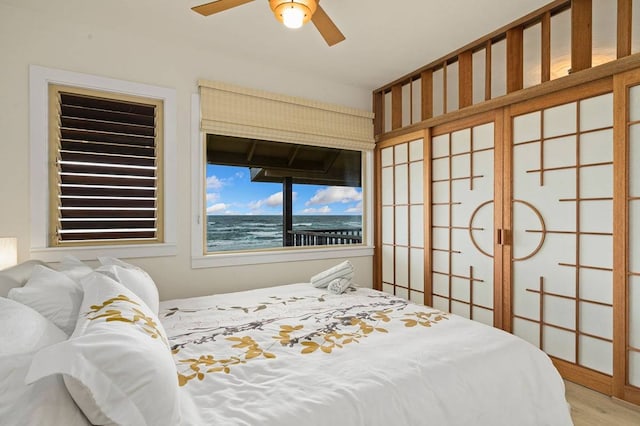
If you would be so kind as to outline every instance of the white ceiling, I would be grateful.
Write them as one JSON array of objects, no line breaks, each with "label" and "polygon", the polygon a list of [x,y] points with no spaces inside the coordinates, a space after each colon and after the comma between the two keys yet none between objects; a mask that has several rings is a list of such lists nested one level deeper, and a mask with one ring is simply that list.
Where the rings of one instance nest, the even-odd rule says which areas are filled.
[{"label": "white ceiling", "polygon": [[207,1],[195,0],[0,0],[11,7],[33,9],[35,13],[76,20],[84,26],[93,25],[158,37],[165,42],[198,44],[200,48],[231,57],[243,57],[257,63],[277,64],[291,71],[320,76],[324,79],[372,91],[546,4],[549,0],[324,0],[320,4],[346,36],[346,40],[329,48],[311,23],[298,30],[287,29],[274,18],[266,0],[258,0],[205,18],[189,8]]}]

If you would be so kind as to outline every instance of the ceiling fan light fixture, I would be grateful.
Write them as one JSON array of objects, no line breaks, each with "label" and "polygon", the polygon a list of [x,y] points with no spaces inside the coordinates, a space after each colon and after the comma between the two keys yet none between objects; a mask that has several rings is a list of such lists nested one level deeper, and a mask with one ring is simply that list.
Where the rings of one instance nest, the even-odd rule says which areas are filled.
[{"label": "ceiling fan light fixture", "polygon": [[288,28],[299,28],[310,20],[317,7],[317,0],[269,0],[270,6],[277,20],[281,22]]}]

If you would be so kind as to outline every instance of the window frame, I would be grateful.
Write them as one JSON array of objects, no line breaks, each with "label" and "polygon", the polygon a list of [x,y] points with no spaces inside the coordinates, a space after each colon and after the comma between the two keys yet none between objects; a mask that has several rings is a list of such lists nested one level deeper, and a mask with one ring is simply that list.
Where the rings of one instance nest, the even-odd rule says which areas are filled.
[{"label": "window frame", "polygon": [[[31,257],[50,262],[60,261],[64,255],[73,255],[84,260],[94,259],[99,255],[129,258],[144,257],[172,256],[177,254],[177,211],[176,206],[177,190],[176,179],[177,175],[176,106],[176,90],[162,87],[31,65],[29,69],[30,155],[30,198],[31,232],[30,251]],[[163,134],[162,168],[158,173],[164,183],[163,194],[159,194],[163,201],[164,220],[159,234],[163,234],[165,241],[153,243],[135,243],[129,242],[66,246],[54,246],[50,244],[50,212],[49,195],[50,191],[49,164],[49,84],[74,87],[113,93],[161,100],[163,104],[164,125]]]},{"label": "window frame", "polygon": [[361,150],[362,156],[362,183],[363,205],[362,219],[363,227],[363,244],[354,245],[311,247],[291,247],[275,248],[237,252],[226,252],[206,253],[206,225],[206,190],[205,186],[206,174],[205,166],[206,160],[205,146],[206,142],[206,134],[200,130],[200,95],[193,94],[191,100],[191,136],[192,200],[193,217],[192,222],[192,268],[202,268],[261,264],[285,262],[362,257],[368,257],[373,256],[372,232],[373,224],[373,152]]}]

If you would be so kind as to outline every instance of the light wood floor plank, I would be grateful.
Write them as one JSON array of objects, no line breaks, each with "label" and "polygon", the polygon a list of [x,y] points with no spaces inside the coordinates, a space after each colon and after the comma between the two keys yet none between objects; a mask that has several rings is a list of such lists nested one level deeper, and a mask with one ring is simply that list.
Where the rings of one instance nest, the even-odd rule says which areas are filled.
[{"label": "light wood floor plank", "polygon": [[572,408],[571,413],[575,426],[640,426],[640,407],[632,407],[620,402],[618,402],[605,395],[568,381],[565,381],[566,391],[566,397]]}]

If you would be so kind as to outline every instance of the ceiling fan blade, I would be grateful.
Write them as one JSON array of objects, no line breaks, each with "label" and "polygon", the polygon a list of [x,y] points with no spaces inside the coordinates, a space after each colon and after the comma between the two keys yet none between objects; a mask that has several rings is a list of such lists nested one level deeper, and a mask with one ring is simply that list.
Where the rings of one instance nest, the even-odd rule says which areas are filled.
[{"label": "ceiling fan blade", "polygon": [[319,4],[311,20],[316,27],[329,46],[332,46],[346,39],[345,37]]},{"label": "ceiling fan blade", "polygon": [[208,16],[229,9],[242,5],[249,2],[254,0],[218,0],[212,2],[193,7],[192,10],[204,16]]}]

